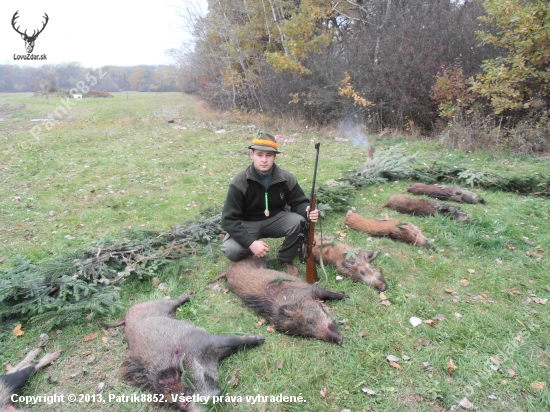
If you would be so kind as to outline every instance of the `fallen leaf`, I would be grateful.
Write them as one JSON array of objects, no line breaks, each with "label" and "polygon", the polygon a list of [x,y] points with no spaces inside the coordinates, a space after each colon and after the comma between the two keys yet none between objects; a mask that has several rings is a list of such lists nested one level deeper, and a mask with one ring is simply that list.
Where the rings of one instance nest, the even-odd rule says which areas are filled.
[{"label": "fallen leaf", "polygon": [[390,362],[395,362],[399,361],[399,358],[397,356],[393,355],[388,355],[386,359]]},{"label": "fallen leaf", "polygon": [[275,332],[275,328],[271,325],[270,325],[265,329],[269,332]]},{"label": "fallen leaf", "polygon": [[424,323],[429,325],[431,327],[435,327],[435,325],[436,325],[438,321],[434,319],[427,319],[429,320],[425,320]]},{"label": "fallen leaf", "polygon": [[86,364],[90,364],[94,362],[95,362],[96,358],[94,355],[89,355],[84,361]]},{"label": "fallen leaf", "polygon": [[239,377],[235,374],[236,375],[233,375],[228,383],[228,384],[232,386],[236,386],[237,385],[239,381]]},{"label": "fallen leaf", "polygon": [[398,363],[394,362],[390,362],[390,366],[394,367],[392,368],[400,369],[401,367]]},{"label": "fallen leaf", "polygon": [[515,377],[516,373],[513,369],[508,369],[507,372],[509,378],[511,378]]},{"label": "fallen leaf", "polygon": [[545,389],[546,383],[544,382],[532,382],[530,386],[535,389],[541,391]]},{"label": "fallen leaf", "polygon": [[275,365],[277,369],[282,369],[283,367],[283,363],[284,365],[283,361],[279,360],[277,360],[275,364]]},{"label": "fallen leaf", "polygon": [[445,321],[446,319],[446,317],[442,314],[438,314],[434,317],[439,321]]},{"label": "fallen leaf", "polygon": [[368,388],[364,387],[362,388],[362,392],[363,392],[367,394],[372,396],[376,395],[376,392]]},{"label": "fallen leaf", "polygon": [[474,405],[466,398],[462,398],[464,399],[460,400],[459,405],[464,408],[469,410],[473,410],[474,409]]},{"label": "fallen leaf", "polygon": [[429,258],[430,261],[433,262],[435,261],[435,258],[432,254]]},{"label": "fallen leaf", "polygon": [[473,269],[467,269],[467,272],[470,274],[474,274],[475,272],[475,270]]},{"label": "fallen leaf", "polygon": [[390,306],[391,304],[392,303],[388,300],[387,300],[380,301],[380,304],[386,306]]},{"label": "fallen leaf", "polygon": [[106,344],[107,342],[108,344],[108,338],[104,336],[103,336],[101,340],[102,340],[102,342]]},{"label": "fallen leaf", "polygon": [[84,338],[84,341],[87,342],[94,339],[98,336],[98,333],[92,333],[90,334]]},{"label": "fallen leaf", "polygon": [[320,392],[320,396],[324,399],[328,396],[328,392],[327,388],[323,388]]},{"label": "fallen leaf", "polygon": [[262,326],[266,321],[266,319],[262,317],[256,324],[258,326]]},{"label": "fallen leaf", "polygon": [[493,363],[494,364],[497,366],[501,365],[500,364],[500,362],[497,358],[493,357],[490,357],[490,359]]},{"label": "fallen leaf", "polygon": [[447,364],[447,372],[450,376],[451,375],[458,369],[452,358],[450,358]]},{"label": "fallen leaf", "polygon": [[382,292],[381,291],[379,296],[381,301],[382,300],[383,302],[383,300],[387,300],[387,299],[386,295]]},{"label": "fallen leaf", "polygon": [[464,278],[459,281],[459,282],[461,286],[465,287],[469,285],[469,281],[466,279]]},{"label": "fallen leaf", "polygon": [[18,337],[24,335],[24,332],[20,329],[22,328],[22,324],[18,324],[12,331],[13,334]]},{"label": "fallen leaf", "polygon": [[518,319],[515,320],[522,326],[525,327],[525,324],[521,321]]},{"label": "fallen leaf", "polygon": [[405,355],[403,355],[402,358],[404,361],[409,361],[411,358],[409,356]]},{"label": "fallen leaf", "polygon": [[420,326],[418,325],[422,324],[422,320],[420,318],[416,317],[411,317],[409,321],[412,326],[415,327]]},{"label": "fallen leaf", "polygon": [[358,336],[362,338],[366,336],[366,332],[364,331],[360,331],[359,333],[358,331]]},{"label": "fallen leaf", "polygon": [[454,293],[454,290],[450,289],[445,289],[445,291],[444,289],[445,293],[450,293],[448,294]]}]

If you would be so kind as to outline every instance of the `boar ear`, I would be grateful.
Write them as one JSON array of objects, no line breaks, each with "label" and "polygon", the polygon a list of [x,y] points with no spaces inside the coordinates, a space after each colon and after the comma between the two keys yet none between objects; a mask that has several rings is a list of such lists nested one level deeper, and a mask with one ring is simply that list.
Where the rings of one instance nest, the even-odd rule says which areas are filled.
[{"label": "boar ear", "polygon": [[296,311],[295,305],[293,304],[286,304],[279,307],[279,314],[282,316],[292,318]]},{"label": "boar ear", "polygon": [[379,249],[375,251],[361,251],[360,254],[361,258],[366,260],[369,263],[375,259],[377,258],[380,253]]},{"label": "boar ear", "polygon": [[345,260],[342,262],[342,266],[346,268],[348,268],[354,265],[356,263],[354,262],[349,260]]}]

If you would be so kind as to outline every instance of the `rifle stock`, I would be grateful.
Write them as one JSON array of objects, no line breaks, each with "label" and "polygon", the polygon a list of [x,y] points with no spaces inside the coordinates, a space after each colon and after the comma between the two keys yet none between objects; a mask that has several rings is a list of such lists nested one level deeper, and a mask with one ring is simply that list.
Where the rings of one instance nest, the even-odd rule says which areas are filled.
[{"label": "rifle stock", "polygon": [[[312,284],[318,281],[319,279],[314,258],[312,251],[314,244],[315,229],[315,225],[313,222],[309,222],[309,231],[307,245],[307,251],[306,274],[306,283]],[[316,196],[317,195],[313,194],[312,199],[310,211],[315,210],[316,206]]]}]

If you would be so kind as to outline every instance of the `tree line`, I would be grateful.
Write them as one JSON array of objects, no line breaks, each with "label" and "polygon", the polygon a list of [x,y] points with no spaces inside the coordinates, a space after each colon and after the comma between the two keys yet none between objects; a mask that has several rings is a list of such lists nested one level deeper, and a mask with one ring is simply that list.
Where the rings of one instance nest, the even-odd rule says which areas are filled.
[{"label": "tree line", "polygon": [[194,46],[192,50],[180,50],[179,60],[183,68],[182,79],[184,90],[199,95],[219,108],[297,115],[307,120],[325,123],[350,118],[379,130],[386,128],[433,130],[438,123],[450,122],[458,116],[496,116],[512,127],[531,112],[535,104],[540,108],[535,117],[545,122],[549,100],[550,60],[550,2],[539,0],[258,0],[208,0],[208,13],[200,14],[190,1],[183,2],[185,24],[193,30]]},{"label": "tree line", "polygon": [[[74,88],[77,83],[86,79],[86,75],[95,69],[84,67],[79,63],[72,62],[56,65],[45,65],[38,67],[11,65],[0,65],[0,92],[52,92]],[[94,90],[104,90],[109,92],[130,91],[139,91],[144,92],[153,91],[164,92],[181,90],[179,70],[174,66],[166,65],[153,66],[145,65],[127,67],[121,66],[101,66],[101,72],[106,75],[98,79],[98,83],[90,87]]]}]

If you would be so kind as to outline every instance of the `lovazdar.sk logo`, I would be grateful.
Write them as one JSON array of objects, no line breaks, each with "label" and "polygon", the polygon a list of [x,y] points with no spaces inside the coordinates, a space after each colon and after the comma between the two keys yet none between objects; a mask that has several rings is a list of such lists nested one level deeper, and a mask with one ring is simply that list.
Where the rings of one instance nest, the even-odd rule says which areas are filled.
[{"label": "lovazdar.sk logo", "polygon": [[47,25],[49,20],[49,16],[45,12],[43,17],[45,20],[42,24],[42,28],[38,29],[33,29],[33,32],[30,36],[27,32],[28,28],[21,32],[20,25],[16,26],[17,22],[16,21],[19,17],[17,10],[13,15],[11,23],[14,30],[19,34],[20,34],[25,43],[25,47],[28,55],[18,55],[14,54],[14,60],[47,60],[46,54],[40,55],[36,55],[32,54],[35,44],[36,39],[40,35]]}]

